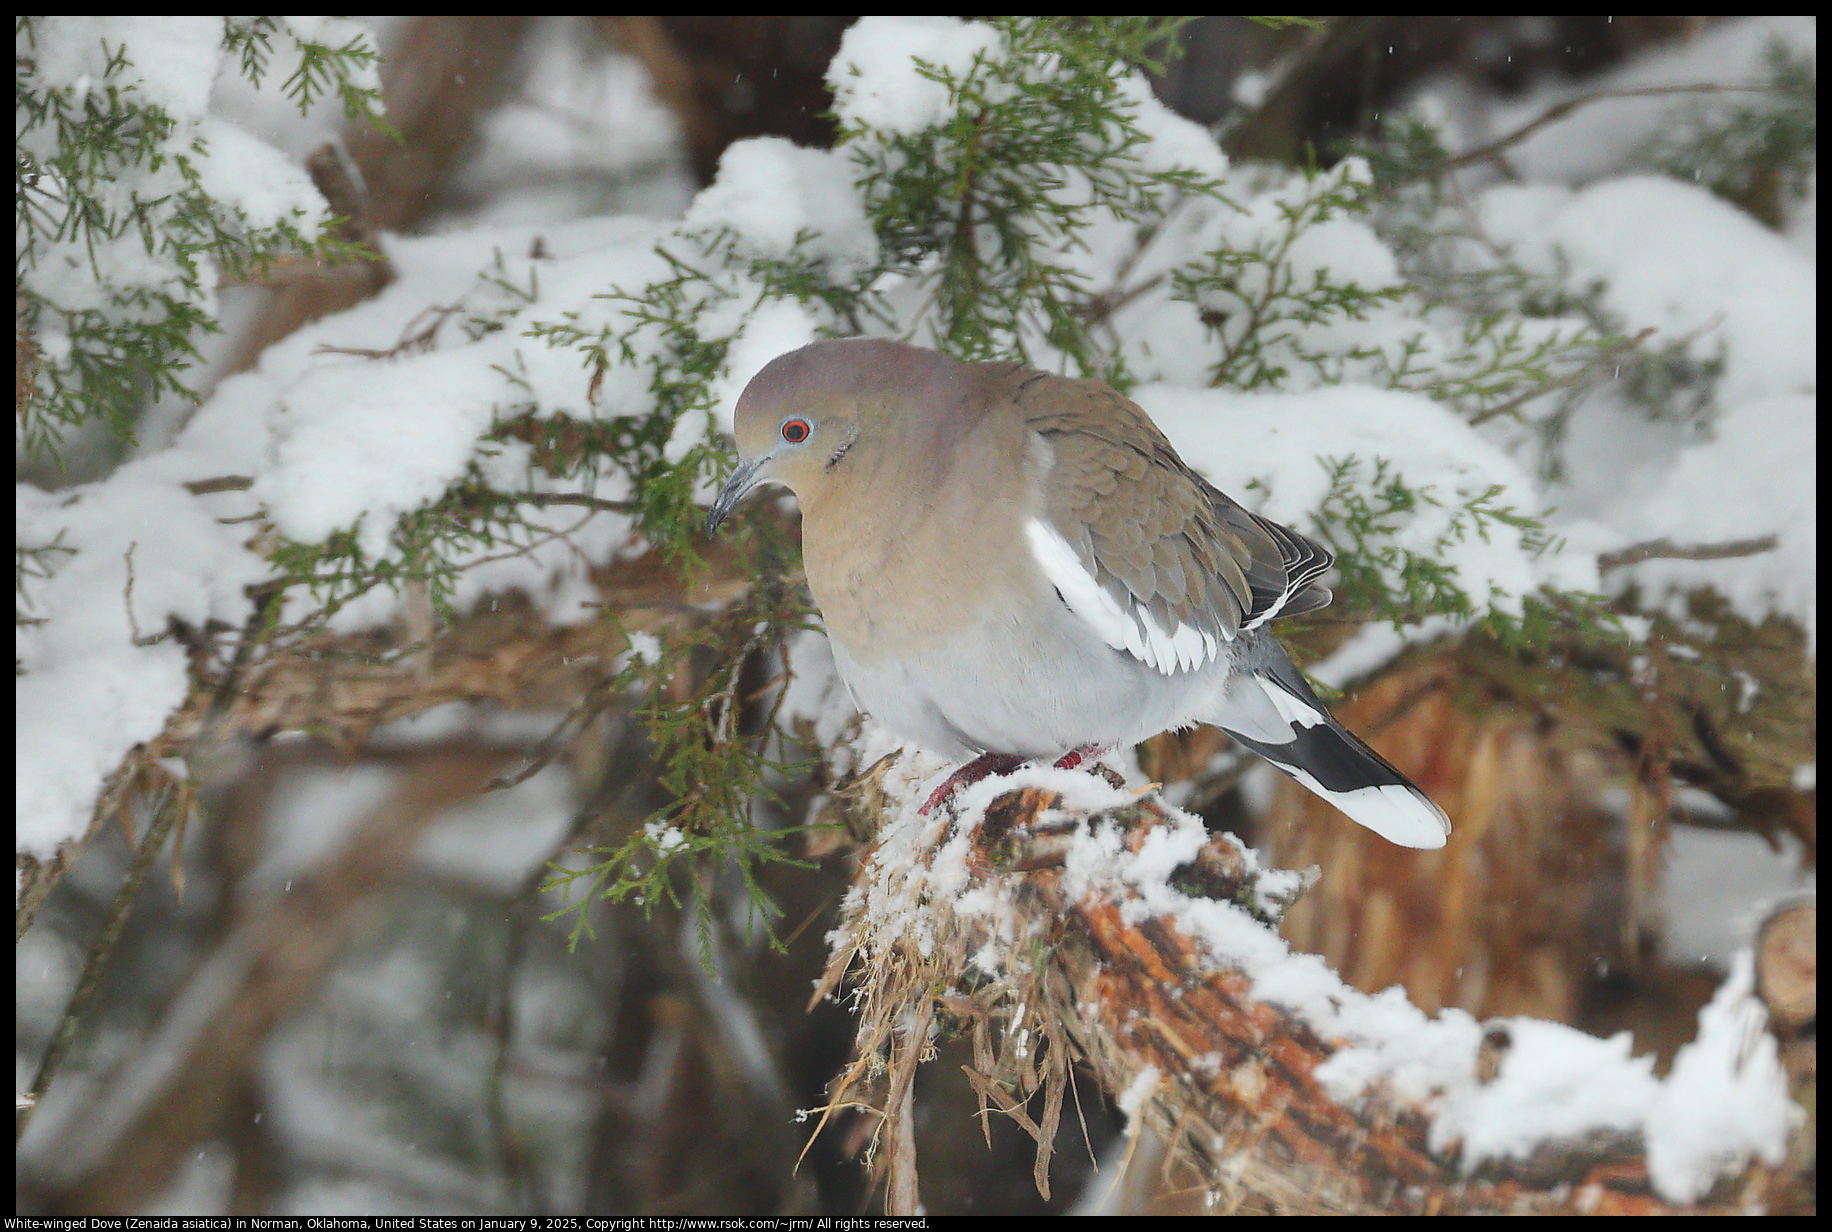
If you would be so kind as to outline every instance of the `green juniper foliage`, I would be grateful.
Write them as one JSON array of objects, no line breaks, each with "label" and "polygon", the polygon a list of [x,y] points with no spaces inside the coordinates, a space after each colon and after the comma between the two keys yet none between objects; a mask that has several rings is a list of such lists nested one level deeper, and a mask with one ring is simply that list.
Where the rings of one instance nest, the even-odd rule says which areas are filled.
[{"label": "green juniper foliage", "polygon": [[[215,330],[214,291],[218,278],[256,274],[285,252],[330,255],[329,223],[297,210],[272,218],[251,218],[241,203],[223,199],[204,173],[207,140],[196,132],[194,118],[174,115],[158,93],[145,87],[125,45],[98,44],[100,71],[71,82],[47,82],[38,71],[45,18],[16,18],[16,328],[21,341],[21,444],[28,453],[54,449],[63,430],[99,418],[126,439],[139,409],[152,395],[188,393],[184,371],[195,359],[197,338]],[[336,92],[350,116],[375,120],[380,97],[358,81],[380,58],[363,35],[333,46],[299,37],[281,18],[223,18],[222,43],[244,75],[256,83],[269,70],[276,40],[286,40],[301,59],[281,88],[303,111],[327,92]]]},{"label": "green juniper foliage", "polygon": [[1342,381],[1350,361],[1378,359],[1378,349],[1323,350],[1306,347],[1300,328],[1342,319],[1362,321],[1377,307],[1402,301],[1408,289],[1401,285],[1369,287],[1334,277],[1328,268],[1299,268],[1292,260],[1292,248],[1306,232],[1339,216],[1366,212],[1366,185],[1358,178],[1343,174],[1347,165],[1333,173],[1310,169],[1288,181],[1288,191],[1267,193],[1279,222],[1269,233],[1252,236],[1243,243],[1233,237],[1172,273],[1176,297],[1191,304],[1214,338],[1218,355],[1212,367],[1212,385],[1244,389],[1279,388],[1302,366],[1319,383]]},{"label": "green juniper foliage", "polygon": [[[1337,602],[1400,625],[1435,615],[1467,617],[1479,614],[1460,583],[1456,570],[1440,562],[1443,551],[1472,537],[1487,541],[1492,528],[1507,527],[1519,532],[1536,550],[1549,546],[1549,538],[1540,522],[1496,501],[1502,490],[1493,486],[1449,504],[1432,490],[1409,487],[1385,459],[1374,459],[1371,464],[1352,456],[1324,459],[1332,480],[1318,519],[1319,535],[1337,552],[1340,574]],[[1394,541],[1420,504],[1448,508],[1444,526],[1424,551],[1407,550]]]},{"label": "green juniper foliage", "polygon": [[[588,401],[596,403],[600,383],[611,368],[631,368],[646,375],[644,414],[597,420],[560,413],[501,420],[491,436],[532,442],[534,463],[553,477],[592,478],[612,469],[626,477],[633,498],[623,505],[640,533],[677,567],[693,570],[703,556],[705,515],[695,493],[731,465],[730,447],[709,432],[715,393],[734,335],[711,334],[714,323],[738,328],[763,300],[790,299],[819,307],[834,321],[855,324],[865,291],[827,278],[804,236],[782,259],[750,255],[731,231],[678,234],[656,248],[669,274],[640,287],[614,289],[599,297],[620,309],[611,323],[587,327],[580,311],[531,325],[528,338],[579,353],[589,374]],[[760,521],[745,548],[756,585],[707,624],[686,624],[663,638],[654,659],[633,655],[609,686],[613,694],[635,696],[655,752],[660,781],[675,802],[613,846],[591,848],[591,861],[577,868],[556,863],[547,887],[566,894],[569,903],[548,918],[571,918],[573,943],[592,933],[589,909],[595,901],[635,901],[647,911],[664,902],[679,907],[682,875],[704,889],[704,878],[719,866],[733,869],[768,922],[767,900],[755,877],[759,862],[794,862],[780,844],[785,833],[752,825],[754,799],[765,782],[791,768],[773,754],[782,690],[773,687],[761,721],[747,725],[743,714],[756,699],[739,692],[745,670],[758,658],[782,659],[786,635],[809,624],[810,610],[800,588],[783,584],[791,552],[780,532]],[[688,671],[695,684],[689,697],[670,701],[668,685],[698,650],[724,665],[712,674]],[[693,901],[702,956],[710,961],[715,896],[696,892]],[[672,447],[685,420],[700,426],[699,440],[681,452]]]},{"label": "green juniper foliage", "polygon": [[[1538,470],[1547,481],[1563,477],[1569,423],[1584,401],[1607,387],[1610,398],[1651,418],[1703,426],[1713,415],[1723,356],[1701,356],[1693,338],[1632,336],[1621,318],[1605,306],[1603,287],[1574,279],[1559,259],[1550,273],[1528,272],[1492,244],[1478,225],[1459,168],[1436,128],[1415,113],[1389,115],[1374,136],[1350,147],[1372,170],[1367,217],[1393,251],[1407,283],[1457,342],[1451,349],[1428,346],[1422,336],[1380,356],[1384,382],[1455,406],[1477,424],[1504,415],[1537,438]],[[1811,58],[1795,58],[1777,45],[1768,52],[1769,79],[1766,91],[1732,90],[1675,102],[1677,117],[1628,162],[1704,186],[1772,224],[1779,221],[1781,202],[1802,194],[1815,158],[1815,80]],[[1342,550],[1343,596],[1387,615],[1463,610],[1455,578],[1440,578],[1430,561],[1396,555],[1379,532],[1415,495],[1337,471],[1319,530]],[[1619,641],[1623,632],[1593,595],[1528,595],[1519,618],[1490,612],[1485,623],[1506,641],[1523,643],[1551,618],[1584,640]],[[1521,513],[1476,500],[1452,522],[1475,533],[1495,522],[1515,526]],[[1525,536],[1544,544],[1544,529],[1518,523]]]},{"label": "green juniper foliage", "polygon": [[[1527,276],[1515,269],[1473,281],[1459,271],[1432,278],[1421,259],[1401,260],[1392,280],[1370,285],[1296,259],[1296,250],[1318,227],[1374,215],[1380,200],[1379,182],[1358,159],[1347,159],[1326,171],[1310,166],[1291,173],[1255,175],[1247,181],[1260,208],[1271,205],[1273,224],[1226,235],[1226,242],[1172,272],[1175,296],[1195,308],[1218,348],[1211,384],[1242,389],[1304,388],[1352,381],[1424,395],[1477,424],[1557,390],[1619,343],[1557,296],[1530,304],[1523,290]],[[1536,514],[1507,504],[1489,483],[1451,491],[1412,482],[1388,459],[1323,459],[1331,484],[1311,530],[1335,548],[1342,572],[1338,609],[1404,624],[1433,614],[1482,618],[1497,630],[1519,630],[1513,610],[1473,599],[1455,568],[1440,561],[1450,545],[1507,527],[1528,552],[1541,552],[1553,544]],[[1405,532],[1426,507],[1440,512],[1441,529],[1425,542]],[[1344,338],[1341,326],[1370,321],[1379,328]]]},{"label": "green juniper foliage", "polygon": [[[546,919],[571,919],[571,941],[593,935],[590,910],[593,902],[632,900],[647,911],[664,902],[679,908],[682,874],[696,886],[693,904],[702,959],[710,966],[713,947],[715,896],[705,892],[705,879],[722,866],[736,872],[753,907],[747,918],[767,929],[774,912],[756,876],[760,863],[803,864],[785,850],[781,841],[799,829],[771,830],[752,823],[757,796],[774,797],[770,783],[800,768],[773,755],[775,744],[759,735],[776,730],[783,700],[782,677],[792,668],[782,650],[784,634],[809,625],[809,612],[798,588],[783,584],[779,559],[767,578],[707,624],[680,627],[664,635],[654,657],[633,654],[607,687],[609,695],[642,697],[639,714],[657,745],[661,784],[673,802],[613,846],[591,848],[591,859],[577,867],[555,863],[545,888],[560,891],[569,901]],[[688,655],[709,651],[719,667],[696,675],[689,697],[669,701],[669,687]],[[760,660],[778,665],[778,678],[745,688],[749,669]],[[749,719],[745,713],[761,700],[764,712]]]},{"label": "green juniper foliage", "polygon": [[380,57],[364,32],[354,32],[341,44],[333,45],[302,37],[277,18],[269,16],[225,17],[224,47],[238,56],[241,75],[257,86],[269,70],[276,36],[288,39],[301,61],[282,83],[282,92],[305,112],[322,97],[336,93],[349,120],[379,125],[386,131],[393,131],[380,113],[380,93],[375,87],[351,79],[358,68],[378,64]]},{"label": "green juniper foliage", "polygon": [[920,279],[930,295],[917,320],[902,322],[905,331],[963,359],[1015,358],[1041,361],[1040,342],[1069,358],[1083,375],[1116,376],[1114,357],[1100,348],[1091,334],[1091,287],[1066,257],[1085,246],[1084,231],[1098,215],[1149,225],[1180,195],[1213,193],[1217,185],[1190,168],[1150,168],[1136,157],[1147,140],[1124,84],[1136,67],[1152,64],[1153,48],[1171,47],[1184,18],[990,18],[1003,40],[998,53],[980,52],[965,73],[917,60],[918,73],[946,87],[954,110],[945,121],[913,133],[888,132],[857,122],[842,125],[841,144],[851,156],[886,260],[873,276],[893,272]]},{"label": "green juniper foliage", "polygon": [[[423,583],[435,613],[448,618],[459,572],[493,554],[523,551],[546,531],[529,524],[520,511],[536,494],[504,489],[505,468],[496,464],[508,452],[504,445],[528,435],[533,420],[526,405],[507,408],[491,441],[483,442],[463,477],[438,499],[401,517],[390,531],[388,552],[365,553],[357,524],[314,542],[302,542],[276,535],[267,556],[292,586],[307,592],[313,601],[309,611],[294,623],[300,629],[321,627],[339,609],[379,586],[399,590],[409,582]],[[396,344],[384,351],[357,351],[364,358],[385,359],[437,349],[447,328],[470,343],[505,329],[511,319],[540,298],[539,278],[531,273],[526,286],[515,281],[498,249],[491,265],[478,273],[469,291],[453,304],[429,310],[409,324]],[[598,473],[593,468],[605,455],[604,449],[548,449],[539,453],[551,473]]]},{"label": "green juniper foliage", "polygon": [[[917,60],[916,72],[947,89],[952,107],[939,122],[914,132],[886,131],[842,116],[839,150],[851,160],[878,250],[878,261],[846,271],[816,258],[818,236],[801,234],[787,257],[761,258],[728,229],[674,235],[660,246],[668,277],[611,293],[625,311],[613,324],[585,328],[575,315],[530,331],[551,345],[577,347],[594,375],[620,364],[647,368],[656,432],[627,454],[643,531],[678,561],[697,555],[695,488],[730,465],[722,444],[697,445],[672,461],[654,449],[689,416],[707,416],[729,347],[757,311],[776,300],[801,304],[829,335],[884,331],[937,346],[965,359],[1012,358],[1127,382],[1112,314],[1131,289],[1099,283],[1071,254],[1087,254],[1098,227],[1123,219],[1141,250],[1181,211],[1194,207],[1245,216],[1240,193],[1274,198],[1276,226],[1229,233],[1158,280],[1164,293],[1199,314],[1213,341],[1212,381],[1237,388],[1303,387],[1352,379],[1423,393],[1474,417],[1553,384],[1593,358],[1601,342],[1581,321],[1542,327],[1498,305],[1482,312],[1438,302],[1404,279],[1370,287],[1297,262],[1293,252],[1312,229],[1370,211],[1374,185],[1353,166],[1218,180],[1184,167],[1150,167],[1139,156],[1147,138],[1122,81],[1176,30],[1159,20],[999,19],[990,22],[1003,39],[960,71]],[[1343,561],[1347,607],[1400,622],[1435,613],[1491,616],[1503,631],[1521,629],[1520,617],[1484,612],[1434,551],[1446,542],[1508,531],[1536,552],[1548,542],[1538,519],[1503,502],[1492,485],[1456,492],[1409,484],[1387,460],[1346,458],[1330,463],[1331,491],[1318,520]],[[582,924],[593,897],[659,899],[670,867],[702,855],[732,855],[744,876],[769,847],[703,840],[729,830],[769,763],[753,750],[768,747],[761,732],[740,733],[712,722],[701,698],[647,711],[659,755],[683,790],[663,830],[641,830],[585,868],[557,873],[553,884],[583,891],[567,908]],[[1313,328],[1384,314],[1402,323],[1387,344],[1331,348]],[[746,645],[775,645],[809,618],[804,606],[783,604],[761,643],[745,618],[729,627]],[[1411,546],[1403,534],[1409,513],[1426,504],[1444,512],[1438,541]],[[699,788],[706,773],[748,773],[748,784],[719,795]],[[753,533],[774,533],[764,518],[739,519]],[[1537,598],[1523,609],[1530,620],[1550,610]],[[668,645],[660,662],[670,671],[680,648]]]},{"label": "green juniper foliage", "polygon": [[1680,179],[1698,183],[1772,227],[1783,225],[1787,206],[1806,197],[1816,168],[1816,66],[1811,55],[1796,55],[1778,41],[1768,47],[1766,89],[1760,93],[1731,95],[1728,100],[1694,101],[1675,124],[1664,126],[1640,152],[1636,161]]},{"label": "green juniper foliage", "polygon": [[1373,172],[1361,204],[1377,232],[1391,245],[1408,285],[1452,340],[1448,349],[1427,347],[1423,335],[1412,335],[1398,349],[1381,357],[1384,383],[1447,402],[1478,423],[1501,413],[1519,417],[1528,400],[1567,388],[1606,358],[1625,358],[1628,341],[1619,323],[1600,307],[1599,288],[1573,288],[1565,278],[1546,278],[1527,272],[1493,247],[1476,223],[1463,196],[1449,190],[1451,161],[1435,128],[1416,116],[1389,118],[1374,139],[1353,146]]},{"label": "green juniper foliage", "polygon": [[[1410,354],[1391,365],[1393,385],[1451,399],[1477,421],[1505,413],[1529,423],[1542,437],[1541,472],[1551,479],[1561,474],[1563,435],[1571,413],[1588,392],[1604,382],[1649,417],[1701,425],[1710,419],[1723,359],[1697,356],[1689,338],[1653,342],[1629,337],[1622,321],[1602,305],[1602,287],[1579,285],[1563,273],[1532,275],[1491,247],[1453,183],[1454,160],[1434,127],[1414,113],[1387,116],[1374,137],[1351,146],[1373,169],[1370,220],[1395,251],[1408,281],[1429,301],[1463,315],[1464,356],[1432,358],[1423,374],[1415,372]],[[1628,163],[1703,186],[1772,226],[1779,226],[1787,203],[1803,197],[1816,167],[1816,72],[1811,56],[1794,55],[1778,42],[1768,48],[1765,88],[1681,98],[1676,114]],[[1522,411],[1537,398],[1531,418]]]},{"label": "green juniper foliage", "polygon": [[1391,118],[1374,139],[1355,146],[1374,171],[1369,218],[1391,247],[1410,286],[1455,331],[1456,347],[1434,353],[1417,338],[1381,357],[1386,383],[1454,404],[1477,424],[1504,414],[1539,435],[1538,472],[1549,481],[1562,477],[1566,427],[1582,400],[1604,385],[1648,417],[1700,424],[1710,419],[1721,358],[1698,358],[1688,338],[1653,341],[1630,334],[1621,318],[1603,304],[1603,286],[1578,284],[1559,262],[1551,275],[1528,272],[1496,248],[1477,225],[1464,196],[1447,191],[1451,163],[1434,128],[1414,115]]},{"label": "green juniper foliage", "polygon": [[[1173,42],[1179,22],[1161,18],[1009,18],[989,19],[977,54],[913,68],[946,101],[932,124],[882,128],[840,108],[840,145],[820,166],[841,171],[857,191],[858,235],[825,235],[811,227],[774,245],[746,232],[745,219],[680,227],[615,268],[654,270],[569,302],[498,255],[457,303],[427,310],[389,350],[357,353],[377,363],[417,351],[478,349],[508,386],[462,475],[379,537],[360,523],[306,544],[269,530],[260,542],[289,594],[287,620],[266,630],[269,648],[310,632],[362,593],[411,585],[446,614],[465,567],[555,538],[554,507],[628,519],[632,539],[689,575],[708,557],[700,499],[733,462],[712,421],[740,349],[776,340],[761,322],[794,318],[803,335],[891,334],[969,359],[1008,358],[1125,384],[1150,379],[1292,393],[1349,381],[1423,394],[1470,420],[1513,413],[1607,353],[1611,337],[1557,297],[1495,275],[1466,279],[1447,261],[1438,277],[1426,241],[1392,259],[1367,225],[1390,208],[1364,167],[1230,170],[1193,125],[1164,139],[1168,115],[1150,110],[1139,68]],[[785,858],[776,833],[752,823],[755,802],[792,772],[778,718],[789,635],[812,624],[790,533],[767,508],[734,517],[729,539],[754,585],[724,610],[684,613],[651,654],[633,655],[585,706],[635,700],[670,805],[627,833],[587,825],[604,848],[554,874],[579,937],[596,898],[665,903],[725,866],[754,891],[760,862]],[[177,383],[195,330],[205,327],[205,261],[254,263],[309,237],[290,222],[252,228],[197,194],[176,153],[159,146],[157,108],[103,83],[88,90],[34,88],[21,113],[68,136],[76,151],[47,138],[31,148],[32,192],[20,200],[47,242],[84,233],[65,204],[94,198],[98,235],[140,234],[180,272],[147,301],[106,301],[88,317],[52,320],[44,300],[29,301],[33,337],[68,336],[72,358],[44,361],[38,417],[56,423],[111,405],[124,423],[147,384]],[[1528,597],[1489,595],[1437,559],[1443,544],[1485,537],[1531,553],[1545,544],[1535,512],[1512,508],[1488,482],[1427,483],[1379,457],[1330,459],[1328,495],[1313,526],[1340,552],[1347,610],[1404,621],[1439,612],[1502,621]],[[109,204],[95,177],[157,157],[176,170],[178,196]],[[286,84],[303,98],[338,89],[363,47],[324,46]],[[1171,346],[1200,351],[1192,371],[1147,370],[1170,361],[1136,345],[1138,311],[1170,326]],[[272,27],[231,22],[224,29],[246,72],[264,72]],[[577,362],[577,394],[553,394],[554,356]],[[1382,251],[1360,274],[1316,253]],[[52,544],[21,558],[21,573],[56,563]],[[710,940],[710,896],[697,894],[703,942]]]},{"label": "green juniper foliage", "polygon": [[[566,451],[551,452],[550,474],[596,476],[598,466],[608,463],[630,477],[639,527],[674,563],[698,561],[704,516],[692,499],[696,486],[730,463],[723,443],[697,443],[675,458],[668,450],[684,417],[710,427],[715,381],[723,374],[731,337],[708,336],[707,326],[742,290],[725,261],[732,256],[728,236],[689,234],[656,249],[671,271],[670,276],[639,288],[615,289],[600,297],[623,309],[613,323],[586,328],[575,311],[556,322],[536,322],[528,335],[553,347],[578,350],[591,374],[591,400],[608,370],[620,366],[646,372],[648,400],[644,415],[620,418],[614,436],[600,439],[606,454],[566,457]],[[819,298],[825,286],[794,284],[807,295]],[[572,417],[560,416],[547,431],[563,430]]]}]

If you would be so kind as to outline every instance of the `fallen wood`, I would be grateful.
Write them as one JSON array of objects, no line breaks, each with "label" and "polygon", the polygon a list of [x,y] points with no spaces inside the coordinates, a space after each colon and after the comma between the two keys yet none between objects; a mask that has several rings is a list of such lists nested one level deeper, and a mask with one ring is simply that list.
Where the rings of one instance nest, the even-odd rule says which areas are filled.
[{"label": "fallen wood", "polygon": [[[938,1031],[971,1033],[981,1103],[1009,1114],[1038,1140],[1037,1183],[1047,1193],[1049,1156],[1072,1068],[1085,1065],[1141,1132],[1168,1143],[1170,1174],[1227,1211],[1298,1214],[1721,1213],[1810,1209],[1811,1182],[1782,1168],[1789,1134],[1802,1124],[1745,966],[1703,1015],[1694,1066],[1710,1066],[1732,1033],[1741,1062],[1718,1074],[1770,1112],[1766,1139],[1737,1153],[1743,1126],[1686,1103],[1689,1092],[1614,1045],[1553,1024],[1518,1018],[1484,1025],[1454,1009],[1429,1019],[1394,990],[1373,998],[1345,986],[1317,958],[1289,953],[1275,922],[1306,887],[1303,875],[1266,870],[1231,835],[1212,835],[1148,790],[1135,795],[1076,772],[1032,769],[961,792],[954,816],[921,817],[915,809],[943,767],[908,756],[881,757],[838,795],[854,825],[874,816],[883,828],[860,862],[819,994],[847,988],[860,1016],[856,1060],[831,1086],[822,1124],[842,1109],[864,1107],[880,1119],[876,1152],[892,1214],[921,1210],[910,1112],[914,1074]],[[1678,1124],[1649,1119],[1556,1132],[1558,1091],[1620,1082],[1655,1109],[1725,1141],[1723,1157],[1677,1154]],[[1587,1072],[1560,1073],[1551,1037]],[[1537,1109],[1517,1103],[1535,1085],[1550,1093]],[[1492,1141],[1504,1116],[1516,1118],[1508,1142]],[[1491,1140],[1465,1142],[1460,1125]]]}]

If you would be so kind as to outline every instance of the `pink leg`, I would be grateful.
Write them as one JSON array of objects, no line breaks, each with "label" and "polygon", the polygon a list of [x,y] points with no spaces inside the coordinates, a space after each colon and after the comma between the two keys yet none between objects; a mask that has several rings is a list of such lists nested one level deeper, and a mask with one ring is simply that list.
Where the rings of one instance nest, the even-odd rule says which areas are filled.
[{"label": "pink leg", "polygon": [[1023,764],[1024,758],[1009,754],[984,753],[954,773],[933,792],[918,812],[924,816],[946,801],[960,789],[992,776],[1009,774]]},{"label": "pink leg", "polygon": [[[989,777],[1009,774],[1025,763],[1023,758],[1009,754],[985,753],[958,770],[934,790],[918,813],[925,816],[953,796],[959,790]],[[1052,763],[1056,768],[1071,769],[1093,765],[1107,750],[1106,746],[1085,745],[1071,751]]]},{"label": "pink leg", "polygon": [[1054,764],[1055,768],[1068,769],[1075,769],[1084,765],[1091,765],[1108,751],[1106,746],[1086,745],[1073,750],[1059,758]]}]

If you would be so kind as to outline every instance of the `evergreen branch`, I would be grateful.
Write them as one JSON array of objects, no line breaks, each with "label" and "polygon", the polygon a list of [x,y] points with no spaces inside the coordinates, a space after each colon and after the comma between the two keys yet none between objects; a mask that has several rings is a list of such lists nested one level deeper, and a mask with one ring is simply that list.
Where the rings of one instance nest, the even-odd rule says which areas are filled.
[{"label": "evergreen branch", "polygon": [[1506,401],[1472,415],[1468,422],[1474,427],[1500,416],[1515,413],[1528,402],[1559,390],[1575,388],[1585,383],[1597,370],[1626,354],[1637,351],[1644,342],[1658,332],[1655,327],[1647,327],[1630,337],[1611,344],[1582,366],[1562,376],[1549,379],[1529,387]]}]

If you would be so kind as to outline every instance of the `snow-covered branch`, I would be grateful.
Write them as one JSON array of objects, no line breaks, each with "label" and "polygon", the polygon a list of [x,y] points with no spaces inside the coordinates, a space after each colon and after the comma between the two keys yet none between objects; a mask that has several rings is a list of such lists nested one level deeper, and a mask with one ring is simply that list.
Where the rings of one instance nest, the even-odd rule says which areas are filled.
[{"label": "snow-covered branch", "polygon": [[884,754],[883,736],[868,735],[839,758],[868,768],[836,790],[847,812],[882,824],[847,897],[822,993],[849,995],[859,1013],[858,1056],[832,1087],[820,1120],[861,1105],[882,1118],[878,1149],[893,1214],[920,1209],[910,1114],[915,1068],[939,1034],[971,1034],[980,1102],[1015,1118],[1038,1140],[1037,1183],[1047,1195],[1049,1158],[1073,1066],[1086,1065],[1133,1125],[1169,1144],[1179,1178],[1231,1213],[1651,1213],[1758,1210],[1801,1182],[1777,1171],[1799,1120],[1746,956],[1700,1019],[1699,1033],[1664,1081],[1619,1038],[1607,1042],[1557,1024],[1518,1018],[1483,1024],[1455,1009],[1427,1017],[1394,988],[1374,997],[1347,986],[1316,957],[1292,952],[1277,934],[1277,919],[1306,888],[1303,875],[1262,869],[1252,852],[1164,802],[1152,786],[1137,792],[1077,771],[1030,769],[965,790],[952,812],[923,817],[917,809],[944,768],[912,754]]}]

